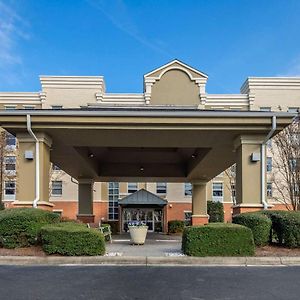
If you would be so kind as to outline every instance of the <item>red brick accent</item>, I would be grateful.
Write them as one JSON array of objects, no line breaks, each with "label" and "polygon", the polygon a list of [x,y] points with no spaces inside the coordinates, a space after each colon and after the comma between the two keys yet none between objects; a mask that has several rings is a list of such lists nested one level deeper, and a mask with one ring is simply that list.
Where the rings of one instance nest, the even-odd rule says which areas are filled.
[{"label": "red brick accent", "polygon": [[167,209],[167,216],[166,218],[167,222],[171,220],[184,220],[184,211],[192,211],[192,203],[182,203],[170,202],[166,205]]},{"label": "red brick accent", "polygon": [[95,216],[93,215],[77,215],[77,220],[79,220],[83,222],[84,223],[94,223],[94,220]]},{"label": "red brick accent", "polygon": [[231,203],[223,203],[224,211],[224,221],[225,223],[229,223],[232,222],[232,218],[233,206],[232,208],[233,204]]},{"label": "red brick accent", "polygon": [[192,226],[203,225],[208,224],[208,216],[192,216]]},{"label": "red brick accent", "polygon": [[[15,208],[26,207],[31,208],[33,207],[33,203],[31,202],[26,203],[22,202],[18,203],[18,201],[14,202],[9,205],[6,205],[7,208]],[[53,209],[53,205],[52,203],[48,203],[50,204],[44,202],[40,203],[38,201],[37,208],[49,211],[52,211]]]},{"label": "red brick accent", "polygon": [[263,210],[263,207],[257,206],[259,207],[245,207],[235,206],[237,207],[233,207],[233,215],[240,214],[240,213],[253,212]]}]

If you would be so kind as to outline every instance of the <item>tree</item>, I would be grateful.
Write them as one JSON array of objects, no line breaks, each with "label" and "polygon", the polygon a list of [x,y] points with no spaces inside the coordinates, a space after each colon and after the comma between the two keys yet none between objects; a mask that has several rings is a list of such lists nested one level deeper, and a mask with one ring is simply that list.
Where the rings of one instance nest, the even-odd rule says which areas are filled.
[{"label": "tree", "polygon": [[273,138],[272,143],[273,144],[270,150],[272,154],[272,182],[275,188],[273,196],[276,200],[284,204],[288,210],[300,210],[300,194],[299,190],[300,184],[300,125],[299,116],[294,119],[293,123],[278,134]]}]

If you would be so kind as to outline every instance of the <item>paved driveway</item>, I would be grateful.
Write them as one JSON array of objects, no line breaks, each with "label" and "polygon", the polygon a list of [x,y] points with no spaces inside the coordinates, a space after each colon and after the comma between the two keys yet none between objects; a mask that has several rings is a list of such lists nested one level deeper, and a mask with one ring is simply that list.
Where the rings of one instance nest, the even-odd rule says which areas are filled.
[{"label": "paved driveway", "polygon": [[171,236],[162,234],[148,233],[146,241],[144,245],[132,245],[130,242],[130,238],[129,234],[125,234],[113,236],[113,244],[106,243],[106,248],[108,255],[115,256],[115,255],[122,256],[152,256],[156,257],[169,256],[176,256],[181,255],[181,236]]},{"label": "paved driveway", "polygon": [[300,296],[300,267],[135,267],[81,266],[34,267],[10,266],[0,266],[0,300],[33,300],[37,299],[54,300],[80,299],[89,300],[98,299],[102,300],[137,299],[145,300],[149,299],[154,300],[175,300],[179,299],[188,300],[208,300],[212,299],[217,300],[221,299],[228,300],[299,300]]}]

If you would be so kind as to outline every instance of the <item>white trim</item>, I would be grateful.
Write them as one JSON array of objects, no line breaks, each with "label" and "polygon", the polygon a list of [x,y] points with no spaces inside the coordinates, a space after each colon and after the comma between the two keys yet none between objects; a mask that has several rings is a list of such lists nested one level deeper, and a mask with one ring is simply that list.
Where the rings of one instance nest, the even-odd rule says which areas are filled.
[{"label": "white trim", "polygon": [[145,74],[144,77],[151,77],[150,75],[159,71],[165,68],[170,66],[175,63],[179,64],[180,65],[184,68],[188,69],[202,76],[203,77],[208,78],[208,76],[202,72],[195,69],[176,59],[175,59],[170,62],[150,72]]}]

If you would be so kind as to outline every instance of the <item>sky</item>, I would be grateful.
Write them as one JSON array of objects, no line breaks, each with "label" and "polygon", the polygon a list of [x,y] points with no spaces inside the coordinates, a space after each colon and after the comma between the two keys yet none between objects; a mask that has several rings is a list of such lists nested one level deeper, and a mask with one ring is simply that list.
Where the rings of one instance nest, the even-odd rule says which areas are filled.
[{"label": "sky", "polygon": [[250,76],[300,76],[300,0],[293,0],[146,0],[0,0],[0,91],[41,91],[38,75],[104,75],[107,93],[139,93],[143,91],[143,75],[156,68],[176,58],[209,75],[207,93],[238,93],[243,82]]}]

